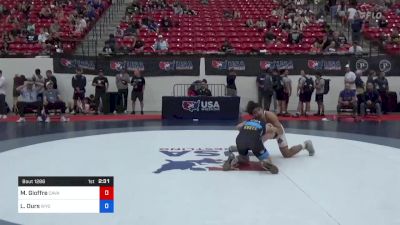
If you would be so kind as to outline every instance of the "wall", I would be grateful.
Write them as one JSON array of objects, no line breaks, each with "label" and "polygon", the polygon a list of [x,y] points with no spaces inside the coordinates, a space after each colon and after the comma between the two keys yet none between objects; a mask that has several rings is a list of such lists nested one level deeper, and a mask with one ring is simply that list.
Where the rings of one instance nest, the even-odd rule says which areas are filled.
[{"label": "wall", "polygon": [[[186,76],[162,77],[146,77],[145,104],[145,111],[161,111],[161,97],[165,95],[172,95],[173,85],[179,83],[190,83],[196,79],[207,79],[209,83],[219,83],[226,84],[225,76],[205,76],[204,60],[202,58],[200,68],[200,77]],[[7,101],[11,106],[12,102],[12,92],[13,78],[15,74],[23,74],[30,77],[36,68],[42,69],[43,73],[47,70],[53,68],[53,63],[51,58],[5,58],[0,60],[0,68],[6,78],[7,88]],[[249,100],[257,100],[257,93],[255,83],[255,77],[237,77],[238,95],[242,97],[241,102],[241,108],[243,109]],[[329,77],[331,80],[331,89],[329,94],[324,96],[325,98],[326,111],[336,111],[337,97],[339,93],[343,88],[343,77]],[[59,88],[64,99],[69,101],[72,99],[71,74],[56,74]],[[399,93],[400,87],[400,76],[398,77],[388,77],[390,85],[390,89]],[[298,103],[298,98],[293,94],[290,99],[289,110],[295,111]],[[94,88],[90,85],[94,77],[86,74],[88,83],[87,89],[87,93],[94,93]],[[109,91],[116,91],[115,81],[113,77],[109,77],[110,86]],[[295,90],[299,76],[290,76],[293,82],[293,90]],[[312,105],[312,109],[315,110],[317,106],[313,100]],[[314,94],[312,99],[314,100]]]}]

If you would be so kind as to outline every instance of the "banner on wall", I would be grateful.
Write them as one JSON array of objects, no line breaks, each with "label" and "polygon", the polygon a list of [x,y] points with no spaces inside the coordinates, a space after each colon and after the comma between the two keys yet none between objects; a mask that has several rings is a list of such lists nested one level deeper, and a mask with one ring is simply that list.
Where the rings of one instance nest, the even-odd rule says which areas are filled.
[{"label": "banner on wall", "polygon": [[97,70],[100,68],[104,70],[105,75],[117,75],[121,70],[125,69],[132,73],[135,69],[141,71],[144,76],[178,76],[182,75],[187,76],[199,76],[200,70],[200,57],[184,56],[172,56],[144,57],[132,57],[127,56],[121,57],[122,56],[110,57],[88,57],[70,56],[66,57],[62,57],[54,58],[54,73],[75,73],[77,67],[83,68],[85,74],[97,74]]},{"label": "banner on wall", "polygon": [[271,55],[269,56],[213,56],[205,58],[205,71],[207,75],[227,75],[229,70],[234,70],[240,76],[256,76],[268,69],[289,70],[289,74],[300,74],[300,70],[304,70],[308,73],[313,73],[319,71],[328,76],[343,76],[345,73],[345,65],[349,63],[352,70],[354,71],[358,69],[365,71],[373,69],[379,72],[381,71],[386,72],[388,76],[400,76],[400,64],[394,62],[400,62],[400,57],[379,56],[373,57],[338,56],[297,55],[277,56]]}]

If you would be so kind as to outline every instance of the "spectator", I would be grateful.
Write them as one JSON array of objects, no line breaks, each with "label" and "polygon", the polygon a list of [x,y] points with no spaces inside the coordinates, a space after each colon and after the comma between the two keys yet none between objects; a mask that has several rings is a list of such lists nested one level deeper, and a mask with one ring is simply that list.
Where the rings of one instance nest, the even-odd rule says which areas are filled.
[{"label": "spectator", "polygon": [[385,76],[385,72],[380,72],[379,76],[375,79],[375,87],[379,94],[381,98],[382,104],[382,110],[385,115],[388,111],[388,103],[389,97],[388,95],[389,91],[389,87],[387,78]]},{"label": "spectator", "polygon": [[362,48],[358,43],[357,41],[354,41],[352,46],[349,48],[348,53],[354,54],[358,55],[356,54],[361,54],[363,53],[363,49]]},{"label": "spectator", "polygon": [[247,18],[245,25],[249,28],[250,28],[254,27],[254,23],[252,19],[250,17],[248,20]]},{"label": "spectator", "polygon": [[375,110],[377,115],[381,116],[380,115],[382,114],[381,99],[379,94],[374,88],[374,84],[372,83],[367,83],[367,89],[365,93],[363,95],[363,101],[360,105],[360,110],[361,116],[364,116],[366,113],[366,109]]},{"label": "spectator", "polygon": [[153,32],[158,33],[159,26],[154,20],[150,20],[148,26],[149,31]]},{"label": "spectator", "polygon": [[45,5],[41,10],[39,13],[39,18],[44,19],[50,19],[54,17],[49,6],[47,5]]},{"label": "spectator", "polygon": [[272,97],[274,93],[273,86],[273,78],[267,69],[266,73],[263,73],[258,76],[256,82],[258,89],[258,104],[263,108],[268,111],[270,108]]},{"label": "spectator", "polygon": [[337,52],[336,45],[335,41],[330,41],[330,43],[324,50],[325,53],[335,53]]},{"label": "spectator", "polygon": [[[102,69],[99,69],[98,72],[98,76],[95,77],[92,82],[92,86],[95,86],[95,98],[96,108],[96,112],[99,113],[101,112],[100,108],[102,108],[102,109],[104,113],[104,108],[105,102],[106,92],[109,86],[108,79],[105,77]],[[101,105],[102,107],[100,107],[100,102],[101,100]]]},{"label": "spectator", "polygon": [[85,19],[81,16],[79,16],[75,24],[76,24],[75,27],[75,32],[78,33],[83,33],[87,27],[87,23]]},{"label": "spectator", "polygon": [[231,53],[235,50],[234,49],[231,44],[226,38],[224,42],[223,44],[224,45],[222,45],[220,50],[223,52],[227,53]]},{"label": "spectator", "polygon": [[103,52],[108,53],[108,54],[113,53],[115,52],[116,44],[116,40],[113,34],[110,34],[109,37],[110,38],[105,41],[105,47],[103,48]]},{"label": "spectator", "polygon": [[[368,74],[367,81],[367,83],[372,83],[374,84],[376,77],[376,71],[372,70],[370,70]],[[374,87],[375,89],[375,86]]]},{"label": "spectator", "polygon": [[184,14],[191,15],[197,15],[197,13],[192,9],[190,9],[186,4],[183,8],[183,10]]},{"label": "spectator", "polygon": [[397,28],[394,28],[393,31],[390,36],[390,42],[394,44],[400,44],[400,36],[399,32]]},{"label": "spectator", "polygon": [[224,18],[229,19],[233,19],[234,17],[234,11],[232,10],[224,10],[223,12]]},{"label": "spectator", "polygon": [[141,39],[137,39],[139,40],[136,40],[134,47],[134,50],[137,52],[143,52],[144,48],[144,43]]},{"label": "spectator", "polygon": [[7,115],[6,100],[6,82],[1,70],[0,71],[0,119],[7,119]]},{"label": "spectator", "polygon": [[303,35],[297,28],[293,30],[289,33],[288,38],[288,42],[291,44],[298,44],[302,41]]},{"label": "spectator", "polygon": [[234,70],[230,70],[228,76],[226,77],[227,87],[226,85],[227,91],[226,95],[229,96],[237,96],[237,88],[235,83],[236,77],[237,76],[235,71]]},{"label": "spectator", "polygon": [[270,30],[268,31],[267,31],[264,37],[265,43],[268,44],[273,44],[275,41],[277,37],[276,36],[273,32],[274,31]]},{"label": "spectator", "polygon": [[55,76],[53,74],[51,70],[47,70],[46,73],[46,77],[44,81],[45,85],[46,84],[50,81],[52,82],[52,88],[54,89],[58,89],[57,80]]},{"label": "spectator", "polygon": [[139,70],[134,70],[134,72],[133,76],[131,80],[131,84],[133,87],[131,95],[132,105],[132,113],[130,114],[135,114],[135,107],[136,99],[139,99],[140,103],[141,112],[142,116],[144,114],[143,110],[144,104],[143,100],[143,96],[145,88],[145,80],[143,76],[141,74]]},{"label": "spectator", "polygon": [[119,96],[118,100],[120,107],[121,105],[124,110],[124,113],[127,113],[128,92],[128,85],[130,81],[130,77],[127,70],[125,68],[121,73],[116,75],[116,85],[118,90]]},{"label": "spectator", "polygon": [[378,20],[378,27],[381,28],[386,28],[388,25],[388,21],[384,15],[381,15],[383,16],[379,19]]},{"label": "spectator", "polygon": [[21,94],[17,91],[17,87],[22,86],[27,79],[26,78],[24,75],[21,75],[15,74],[13,81],[13,112],[17,112],[17,104],[18,98],[20,95]]},{"label": "spectator", "polygon": [[36,110],[37,116],[37,121],[40,122],[42,121],[41,114],[42,106],[42,102],[37,98],[38,94],[38,90],[43,88],[41,83],[35,83],[37,82],[30,80],[26,80],[23,85],[16,88],[16,90],[20,93],[21,97],[20,101],[17,102],[17,106],[19,115],[20,117],[17,121],[18,123],[25,122],[25,110],[28,108],[34,110]]},{"label": "spectator", "polygon": [[65,122],[69,121],[69,119],[65,117],[66,106],[65,102],[63,102],[59,92],[58,90],[53,88],[53,82],[49,80],[46,84],[46,90],[44,93],[44,97],[43,104],[45,112],[46,117],[45,122],[50,123],[49,110],[61,110],[61,119],[59,119],[63,122]]},{"label": "spectator", "polygon": [[204,5],[208,5],[209,4],[209,0],[200,0],[200,3]]},{"label": "spectator", "polygon": [[167,30],[172,27],[172,22],[170,18],[166,16],[165,15],[161,21],[161,26],[164,30],[165,32],[169,31]]},{"label": "spectator", "polygon": [[363,72],[361,70],[357,70],[355,74],[356,74],[356,78],[355,82],[356,88],[356,93],[358,104],[358,109],[360,109],[360,105],[363,101],[363,97],[365,90],[365,84],[361,77]]},{"label": "spectator", "polygon": [[345,89],[340,92],[337,109],[338,114],[339,113],[341,113],[342,109],[352,109],[353,111],[353,115],[355,116],[357,112],[357,102],[356,93],[351,89],[351,85],[348,83],[345,84]]},{"label": "spectator", "polygon": [[348,63],[346,66],[345,64],[345,69],[346,71],[344,81],[345,85],[348,84],[349,84],[350,90],[352,90],[354,93],[355,95],[356,91],[356,87],[355,83],[356,77],[355,73],[351,71],[350,66]]},{"label": "spectator", "polygon": [[350,5],[347,10],[347,17],[349,24],[352,24],[353,21],[357,15],[355,15],[359,13],[357,13],[357,9],[352,5]]},{"label": "spectator", "polygon": [[260,30],[262,30],[266,28],[266,21],[262,18],[260,17],[258,21],[256,23],[257,28]]},{"label": "spectator", "polygon": [[82,68],[77,68],[76,71],[76,75],[72,77],[72,86],[74,90],[73,95],[74,105],[74,109],[73,113],[74,115],[77,111],[78,113],[78,102],[80,106],[82,103],[85,98],[85,97],[86,77],[82,75],[83,71]]},{"label": "spectator", "polygon": [[352,20],[351,21],[352,37],[352,42],[360,42],[362,30],[363,30],[363,21],[360,17],[359,13],[356,13],[354,19]]},{"label": "spectator", "polygon": [[[281,95],[279,99],[278,97],[278,103],[280,106],[280,114],[284,116],[288,116],[289,114],[287,110],[289,99],[292,93],[292,82],[290,78],[288,77],[289,71],[287,70],[283,70],[282,69],[281,74],[282,79],[281,79],[283,87],[282,92],[279,94]],[[280,104],[279,102],[280,99]]]},{"label": "spectator", "polygon": [[38,42],[38,36],[33,32],[29,32],[27,36],[26,37],[26,41],[29,43],[34,43]]},{"label": "spectator", "polygon": [[342,24],[344,24],[346,19],[346,14],[347,8],[346,4],[344,0],[342,0],[337,8],[337,14]]},{"label": "spectator", "polygon": [[[298,116],[302,115],[306,116],[310,114],[310,103],[313,91],[314,91],[314,82],[311,76],[307,75],[304,70],[301,70],[301,76],[298,81],[297,94],[298,97],[299,95],[299,102],[296,115]],[[304,103],[305,105],[305,112],[304,109]]]},{"label": "spectator", "polygon": [[318,116],[324,116],[324,105],[323,100],[325,85],[325,81],[322,77],[322,73],[321,72],[317,72],[316,74],[315,85],[314,83],[316,93],[315,98],[316,103],[317,101],[318,106],[318,110],[316,114],[313,115]]},{"label": "spectator", "polygon": [[181,5],[179,4],[177,4],[172,7],[173,8],[174,14],[179,15],[183,15],[184,13],[184,11]]},{"label": "spectator", "polygon": [[341,30],[338,32],[337,39],[334,41],[337,42],[339,44],[347,44],[347,39],[345,35],[343,30]]},{"label": "spectator", "polygon": [[2,35],[2,39],[4,44],[9,44],[14,42],[15,40],[14,34],[13,36],[10,32],[6,31],[4,31]]},{"label": "spectator", "polygon": [[42,75],[40,69],[35,69],[35,72],[33,76],[32,77],[32,81],[39,85],[37,90],[38,94],[38,99],[39,101],[43,101],[43,94],[45,83],[45,79]]},{"label": "spectator", "polygon": [[58,22],[59,21],[53,21],[55,22],[51,24],[50,27],[50,33],[55,33],[59,32],[60,28],[60,26]]},{"label": "spectator", "polygon": [[197,92],[197,95],[200,96],[212,96],[212,94],[210,90],[208,88],[207,80],[205,79],[203,79],[201,83],[200,88]]},{"label": "spectator", "polygon": [[49,37],[49,33],[47,28],[42,28],[41,27],[40,32],[38,36],[38,39],[39,43],[44,44],[47,40]]},{"label": "spectator", "polygon": [[159,35],[157,40],[155,42],[152,47],[154,51],[167,51],[168,49],[168,43],[166,39],[164,39],[162,35]]}]

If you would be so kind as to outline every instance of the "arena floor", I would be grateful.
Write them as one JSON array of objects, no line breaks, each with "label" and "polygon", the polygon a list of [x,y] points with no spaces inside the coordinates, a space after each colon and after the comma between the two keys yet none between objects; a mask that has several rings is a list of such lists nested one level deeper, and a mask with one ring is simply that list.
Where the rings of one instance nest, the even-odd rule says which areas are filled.
[{"label": "arena floor", "polygon": [[[254,165],[244,167],[239,171],[222,172],[221,168],[227,146],[234,144],[237,131],[233,130],[235,122],[224,121],[192,122],[167,122],[156,119],[129,121],[84,121],[65,123],[39,124],[35,123],[19,124],[10,122],[0,123],[0,176],[2,180],[0,187],[0,224],[14,224],[51,225],[76,224],[89,225],[93,224],[184,225],[237,225],[250,224],[319,225],[332,224],[353,225],[400,224],[399,206],[400,186],[400,122],[391,121],[358,123],[329,121],[284,121],[289,144],[294,145],[309,139],[313,140],[317,155],[310,157],[304,152],[291,159],[283,159],[274,140],[266,143],[273,160],[280,170],[278,175],[270,175]],[[17,214],[17,176],[114,176],[115,190],[115,212],[111,214]]]}]

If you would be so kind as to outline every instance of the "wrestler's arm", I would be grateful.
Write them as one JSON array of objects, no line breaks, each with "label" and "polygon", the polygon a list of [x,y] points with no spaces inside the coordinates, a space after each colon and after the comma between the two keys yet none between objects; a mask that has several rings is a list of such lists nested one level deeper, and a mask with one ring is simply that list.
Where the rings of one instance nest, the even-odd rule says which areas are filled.
[{"label": "wrestler's arm", "polygon": [[267,123],[271,123],[277,130],[277,134],[280,135],[282,135],[284,133],[282,125],[279,121],[278,117],[273,113],[268,111],[264,113],[265,120]]},{"label": "wrestler's arm", "polygon": [[240,130],[244,125],[246,121],[242,121],[244,122],[239,123],[236,127],[237,130]]}]

